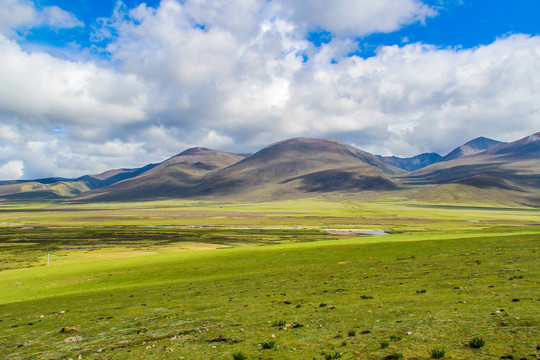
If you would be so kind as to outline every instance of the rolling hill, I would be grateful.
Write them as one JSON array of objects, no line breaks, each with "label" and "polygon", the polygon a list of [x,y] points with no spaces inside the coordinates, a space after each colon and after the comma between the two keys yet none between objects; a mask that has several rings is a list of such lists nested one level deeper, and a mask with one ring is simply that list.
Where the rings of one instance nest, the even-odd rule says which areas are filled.
[{"label": "rolling hill", "polygon": [[221,169],[236,163],[244,158],[240,155],[199,147],[189,149],[160,163],[149,170],[135,177],[118,182],[111,185],[81,194],[77,199],[83,199],[95,201],[115,201],[138,200],[172,197],[185,197],[195,185],[199,184],[204,177]]},{"label": "rolling hill", "polygon": [[387,163],[404,170],[412,172],[438,162],[454,160],[477,154],[483,151],[506,143],[484,137],[478,137],[456,148],[444,156],[442,156],[436,153],[424,153],[408,158],[404,158],[393,156],[378,156],[379,158]]},{"label": "rolling hill", "polygon": [[88,191],[110,185],[120,181],[134,177],[153,168],[156,164],[150,164],[140,168],[130,169],[113,169],[100,174],[90,175],[85,175],[81,177],[72,179],[64,178],[48,178],[32,180],[0,181],[0,199],[13,200],[35,201],[57,199],[66,199]]},{"label": "rolling hill", "polygon": [[441,199],[454,199],[461,202],[459,193],[468,193],[466,197],[469,201],[490,199],[495,202],[514,202],[530,205],[540,205],[540,132],[510,143],[502,143],[483,151],[477,152],[471,155],[447,161],[442,161],[408,174],[399,178],[403,183],[409,185],[436,185],[416,194],[417,199],[435,202]]},{"label": "rolling hill", "polygon": [[76,179],[51,178],[28,181],[0,181],[0,199],[7,201],[75,200],[80,201],[130,201],[173,198],[256,201],[296,198],[332,193],[352,194],[369,191],[375,194],[382,191],[404,190],[408,197],[416,201],[466,203],[487,202],[532,205],[540,205],[540,132],[513,142],[503,143],[485,138],[477,138],[457,148],[444,157],[434,154],[422,154],[412,158],[381,158],[335,140],[325,139],[294,138],[274,143],[253,154],[241,155],[199,147],[189,149],[162,162],[135,169],[117,169],[94,175],[86,175]]},{"label": "rolling hill", "polygon": [[244,199],[268,200],[302,196],[306,194],[333,192],[352,192],[366,190],[387,190],[399,188],[398,184],[389,176],[403,173],[403,171],[387,164],[375,156],[331,139],[294,138],[273,144],[229,167],[207,177],[194,189],[190,196],[236,197]]}]

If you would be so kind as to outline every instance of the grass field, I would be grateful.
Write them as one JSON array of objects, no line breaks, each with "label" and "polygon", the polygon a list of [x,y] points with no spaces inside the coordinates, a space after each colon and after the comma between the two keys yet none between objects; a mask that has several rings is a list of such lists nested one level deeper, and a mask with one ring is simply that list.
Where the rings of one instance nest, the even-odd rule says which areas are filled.
[{"label": "grass field", "polygon": [[[540,210],[529,208],[429,205],[396,200],[374,201],[336,197],[267,203],[226,204],[179,201],[118,204],[1,204],[0,214],[0,359],[400,359],[426,359],[443,354],[446,359],[532,359],[540,357]],[[365,237],[329,234],[321,229],[382,229],[390,235]],[[475,336],[483,339],[486,345],[475,349],[468,344]]]}]

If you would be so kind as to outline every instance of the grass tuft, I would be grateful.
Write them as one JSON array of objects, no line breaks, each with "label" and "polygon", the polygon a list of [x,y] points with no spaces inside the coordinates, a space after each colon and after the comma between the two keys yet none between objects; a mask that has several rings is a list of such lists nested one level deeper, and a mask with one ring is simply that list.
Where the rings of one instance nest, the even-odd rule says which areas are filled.
[{"label": "grass tuft", "polygon": [[481,337],[475,337],[470,340],[469,339],[468,345],[472,348],[476,348],[474,349],[482,348],[484,345],[485,347],[485,340]]},{"label": "grass tuft", "polygon": [[332,354],[326,354],[324,355],[325,359],[326,360],[340,359],[342,356],[342,354],[338,352],[336,352]]},{"label": "grass tuft", "polygon": [[236,353],[235,352],[232,356],[233,360],[246,360],[248,359],[247,356],[240,352]]},{"label": "grass tuft", "polygon": [[389,347],[390,343],[388,340],[381,340],[379,344],[380,344],[381,349],[384,349]]},{"label": "grass tuft", "polygon": [[389,355],[384,358],[386,360],[400,360],[404,359],[404,358],[403,354],[395,352]]},{"label": "grass tuft", "polygon": [[273,340],[269,340],[261,343],[261,347],[264,349],[272,349],[276,346],[276,342]]},{"label": "grass tuft", "polygon": [[431,358],[437,359],[444,358],[446,354],[446,350],[443,348],[434,348],[429,350],[428,351],[428,352]]}]

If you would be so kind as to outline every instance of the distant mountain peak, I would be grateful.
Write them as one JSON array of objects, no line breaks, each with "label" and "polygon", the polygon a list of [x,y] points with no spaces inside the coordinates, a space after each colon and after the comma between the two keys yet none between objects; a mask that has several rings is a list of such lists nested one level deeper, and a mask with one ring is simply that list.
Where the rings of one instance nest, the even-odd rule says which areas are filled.
[{"label": "distant mountain peak", "polygon": [[218,151],[210,149],[203,147],[194,147],[186,150],[177,155],[178,156],[200,155],[204,155],[217,152]]},{"label": "distant mountain peak", "polygon": [[289,145],[310,144],[321,144],[336,143],[341,144],[338,140],[332,139],[321,139],[302,137],[294,137],[296,138],[292,138],[276,142],[265,147],[269,148],[281,145]]},{"label": "distant mountain peak", "polygon": [[487,150],[505,143],[499,141],[484,137],[478,137],[472,140],[471,140],[455,149],[443,157],[440,161],[446,161],[458,159],[479,153],[479,152]]},{"label": "distant mountain peak", "polygon": [[430,165],[441,160],[441,155],[434,153],[423,153],[413,157],[407,158],[402,158],[394,156],[379,156],[382,160],[394,166],[402,169],[408,171],[414,171],[419,169]]},{"label": "distant mountain peak", "polygon": [[485,150],[503,143],[504,142],[502,142],[485,137],[481,136],[469,141],[463,145],[461,146],[468,146],[475,149],[481,150]]}]

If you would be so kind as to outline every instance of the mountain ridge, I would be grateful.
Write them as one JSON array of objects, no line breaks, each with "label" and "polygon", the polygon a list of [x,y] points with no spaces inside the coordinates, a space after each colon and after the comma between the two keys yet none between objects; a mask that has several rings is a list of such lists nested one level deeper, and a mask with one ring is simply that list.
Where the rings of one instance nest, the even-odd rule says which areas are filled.
[{"label": "mountain ridge", "polygon": [[[0,182],[0,199],[7,201],[51,200],[92,201],[132,201],[175,198],[259,201],[294,198],[332,193],[348,194],[405,190],[412,198],[422,201],[433,201],[458,198],[457,193],[466,193],[468,201],[488,201],[493,198],[509,203],[540,205],[540,132],[509,143],[504,143],[482,137],[471,140],[447,154],[457,157],[444,161],[437,153],[425,153],[412,158],[386,158],[374,155],[333,139],[292,138],[273,143],[252,154],[236,154],[200,147],[189,148],[159,163],[132,169],[112,169],[99,174],[87,175],[74,179],[54,178]],[[410,172],[403,168],[411,159],[418,168]],[[397,159],[399,167],[388,163]],[[438,159],[425,167],[420,166]]]},{"label": "mountain ridge", "polygon": [[458,159],[468,156],[474,155],[494,147],[506,143],[499,141],[495,140],[481,136],[469,141],[462,145],[458,147],[446,155],[442,157],[439,161],[446,161]]},{"label": "mountain ridge", "polygon": [[294,138],[277,142],[265,147],[252,155],[231,166],[205,178],[201,184],[194,188],[193,193],[189,196],[229,196],[234,194],[253,199],[270,198],[281,198],[286,196],[295,196],[301,193],[325,192],[325,183],[328,187],[328,192],[340,190],[344,191],[356,189],[362,189],[362,179],[367,180],[372,183],[375,178],[380,180],[381,188],[399,188],[398,184],[388,177],[387,173],[398,174],[403,171],[381,161],[375,156],[333,139],[322,139]]}]

